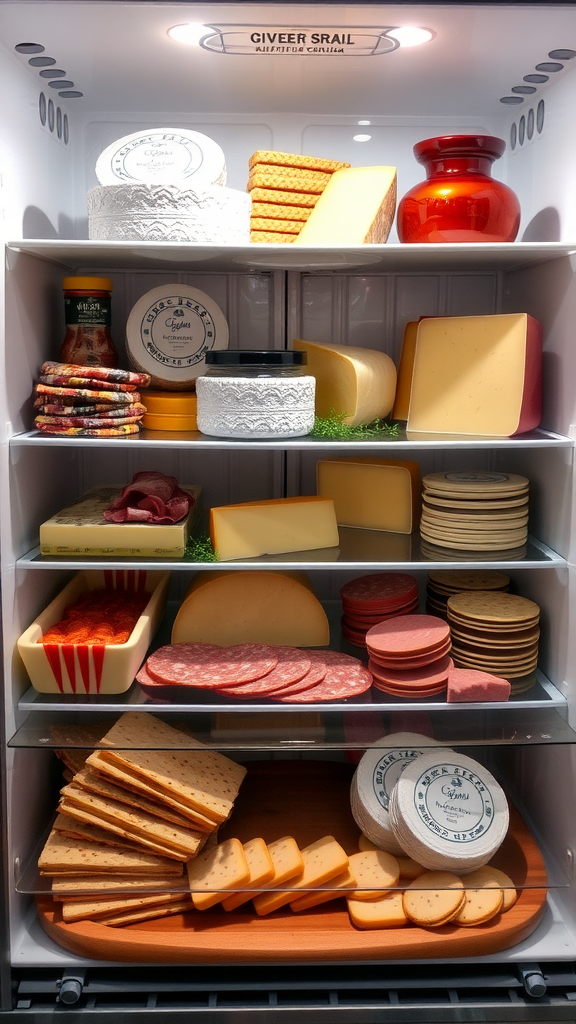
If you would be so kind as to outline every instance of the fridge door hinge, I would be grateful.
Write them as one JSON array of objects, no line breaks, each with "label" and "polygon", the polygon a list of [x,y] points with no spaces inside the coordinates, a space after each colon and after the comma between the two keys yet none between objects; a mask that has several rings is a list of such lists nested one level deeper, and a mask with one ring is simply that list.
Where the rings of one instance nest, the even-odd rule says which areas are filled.
[{"label": "fridge door hinge", "polygon": [[86,970],[68,970],[63,973],[62,977],[57,983],[58,992],[57,1001],[67,1005],[73,1005],[78,1002],[82,995],[86,974]]}]

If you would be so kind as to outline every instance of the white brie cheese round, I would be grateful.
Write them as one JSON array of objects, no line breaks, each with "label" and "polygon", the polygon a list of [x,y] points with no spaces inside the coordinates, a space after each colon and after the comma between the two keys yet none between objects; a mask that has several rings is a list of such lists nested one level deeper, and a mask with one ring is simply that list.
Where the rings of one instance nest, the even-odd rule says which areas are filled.
[{"label": "white brie cheese round", "polygon": [[111,185],[134,182],[154,185],[163,184],[197,188],[226,183],[226,168],[224,154],[220,146],[212,139],[198,132],[185,129],[152,128],[125,136],[108,146],[100,155],[96,164],[96,175],[101,185]]}]

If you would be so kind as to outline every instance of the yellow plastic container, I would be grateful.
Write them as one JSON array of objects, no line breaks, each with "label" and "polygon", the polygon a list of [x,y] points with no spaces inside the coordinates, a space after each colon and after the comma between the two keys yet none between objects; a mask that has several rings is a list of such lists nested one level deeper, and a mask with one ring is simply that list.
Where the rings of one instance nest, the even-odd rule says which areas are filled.
[{"label": "yellow plastic container", "polygon": [[[127,691],[146,656],[151,641],[160,623],[166,603],[170,574],[166,572],[133,569],[117,570],[110,569],[79,572],[18,639],[17,646],[34,688],[41,693],[80,694],[113,694]],[[60,644],[52,665],[42,643],[38,642],[47,630],[62,619],[66,607],[76,602],[83,592],[105,586],[110,586],[130,592],[143,589],[151,595],[126,644],[104,645],[104,652],[94,650],[101,645]]]},{"label": "yellow plastic container", "polygon": [[145,389],[142,393],[142,402],[146,407],[147,411],[142,420],[142,426],[146,429],[168,431],[188,431],[197,430],[197,398],[195,392],[171,392]]}]

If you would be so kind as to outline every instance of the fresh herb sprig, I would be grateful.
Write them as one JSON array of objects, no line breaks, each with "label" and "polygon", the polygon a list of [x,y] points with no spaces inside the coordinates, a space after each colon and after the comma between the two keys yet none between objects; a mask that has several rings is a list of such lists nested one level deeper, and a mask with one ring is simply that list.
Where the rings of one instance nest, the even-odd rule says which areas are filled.
[{"label": "fresh herb sprig", "polygon": [[383,419],[376,419],[369,424],[352,426],[343,423],[346,413],[337,413],[332,409],[328,417],[315,416],[314,426],[309,436],[313,438],[321,438],[331,440],[353,440],[372,439],[381,434],[391,437],[396,437],[399,433],[399,427],[397,423],[390,423]]},{"label": "fresh herb sprig", "polygon": [[185,561],[198,562],[218,562],[217,554],[214,552],[210,538],[206,535],[204,536],[194,537],[190,539],[186,547],[183,557]]}]

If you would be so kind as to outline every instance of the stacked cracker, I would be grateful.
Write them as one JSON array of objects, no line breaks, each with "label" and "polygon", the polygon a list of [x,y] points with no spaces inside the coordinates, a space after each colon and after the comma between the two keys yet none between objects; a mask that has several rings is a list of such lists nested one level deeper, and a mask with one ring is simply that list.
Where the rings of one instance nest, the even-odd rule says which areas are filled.
[{"label": "stacked cracker", "polygon": [[54,895],[62,904],[63,921],[73,921],[88,918],[114,926],[192,909],[183,867],[211,842],[219,825],[229,817],[246,770],[219,753],[207,750],[192,738],[146,713],[125,713],[101,740],[101,748],[84,759],[79,751],[60,751],[72,780],[62,788],[58,815],[39,860],[40,873],[51,877]]},{"label": "stacked cracker", "polygon": [[251,194],[251,241],[265,243],[292,243],[298,235],[335,171],[352,166],[347,163],[309,156],[271,151],[256,151],[249,160],[249,173],[248,190]]},{"label": "stacked cracker", "polygon": [[124,436],[138,433],[146,408],[140,401],[140,393],[135,389],[146,387],[150,384],[150,377],[146,374],[98,366],[86,366],[53,362],[44,362],[35,390],[36,396],[34,401],[35,417],[34,424],[43,433],[53,435],[104,437]]}]

